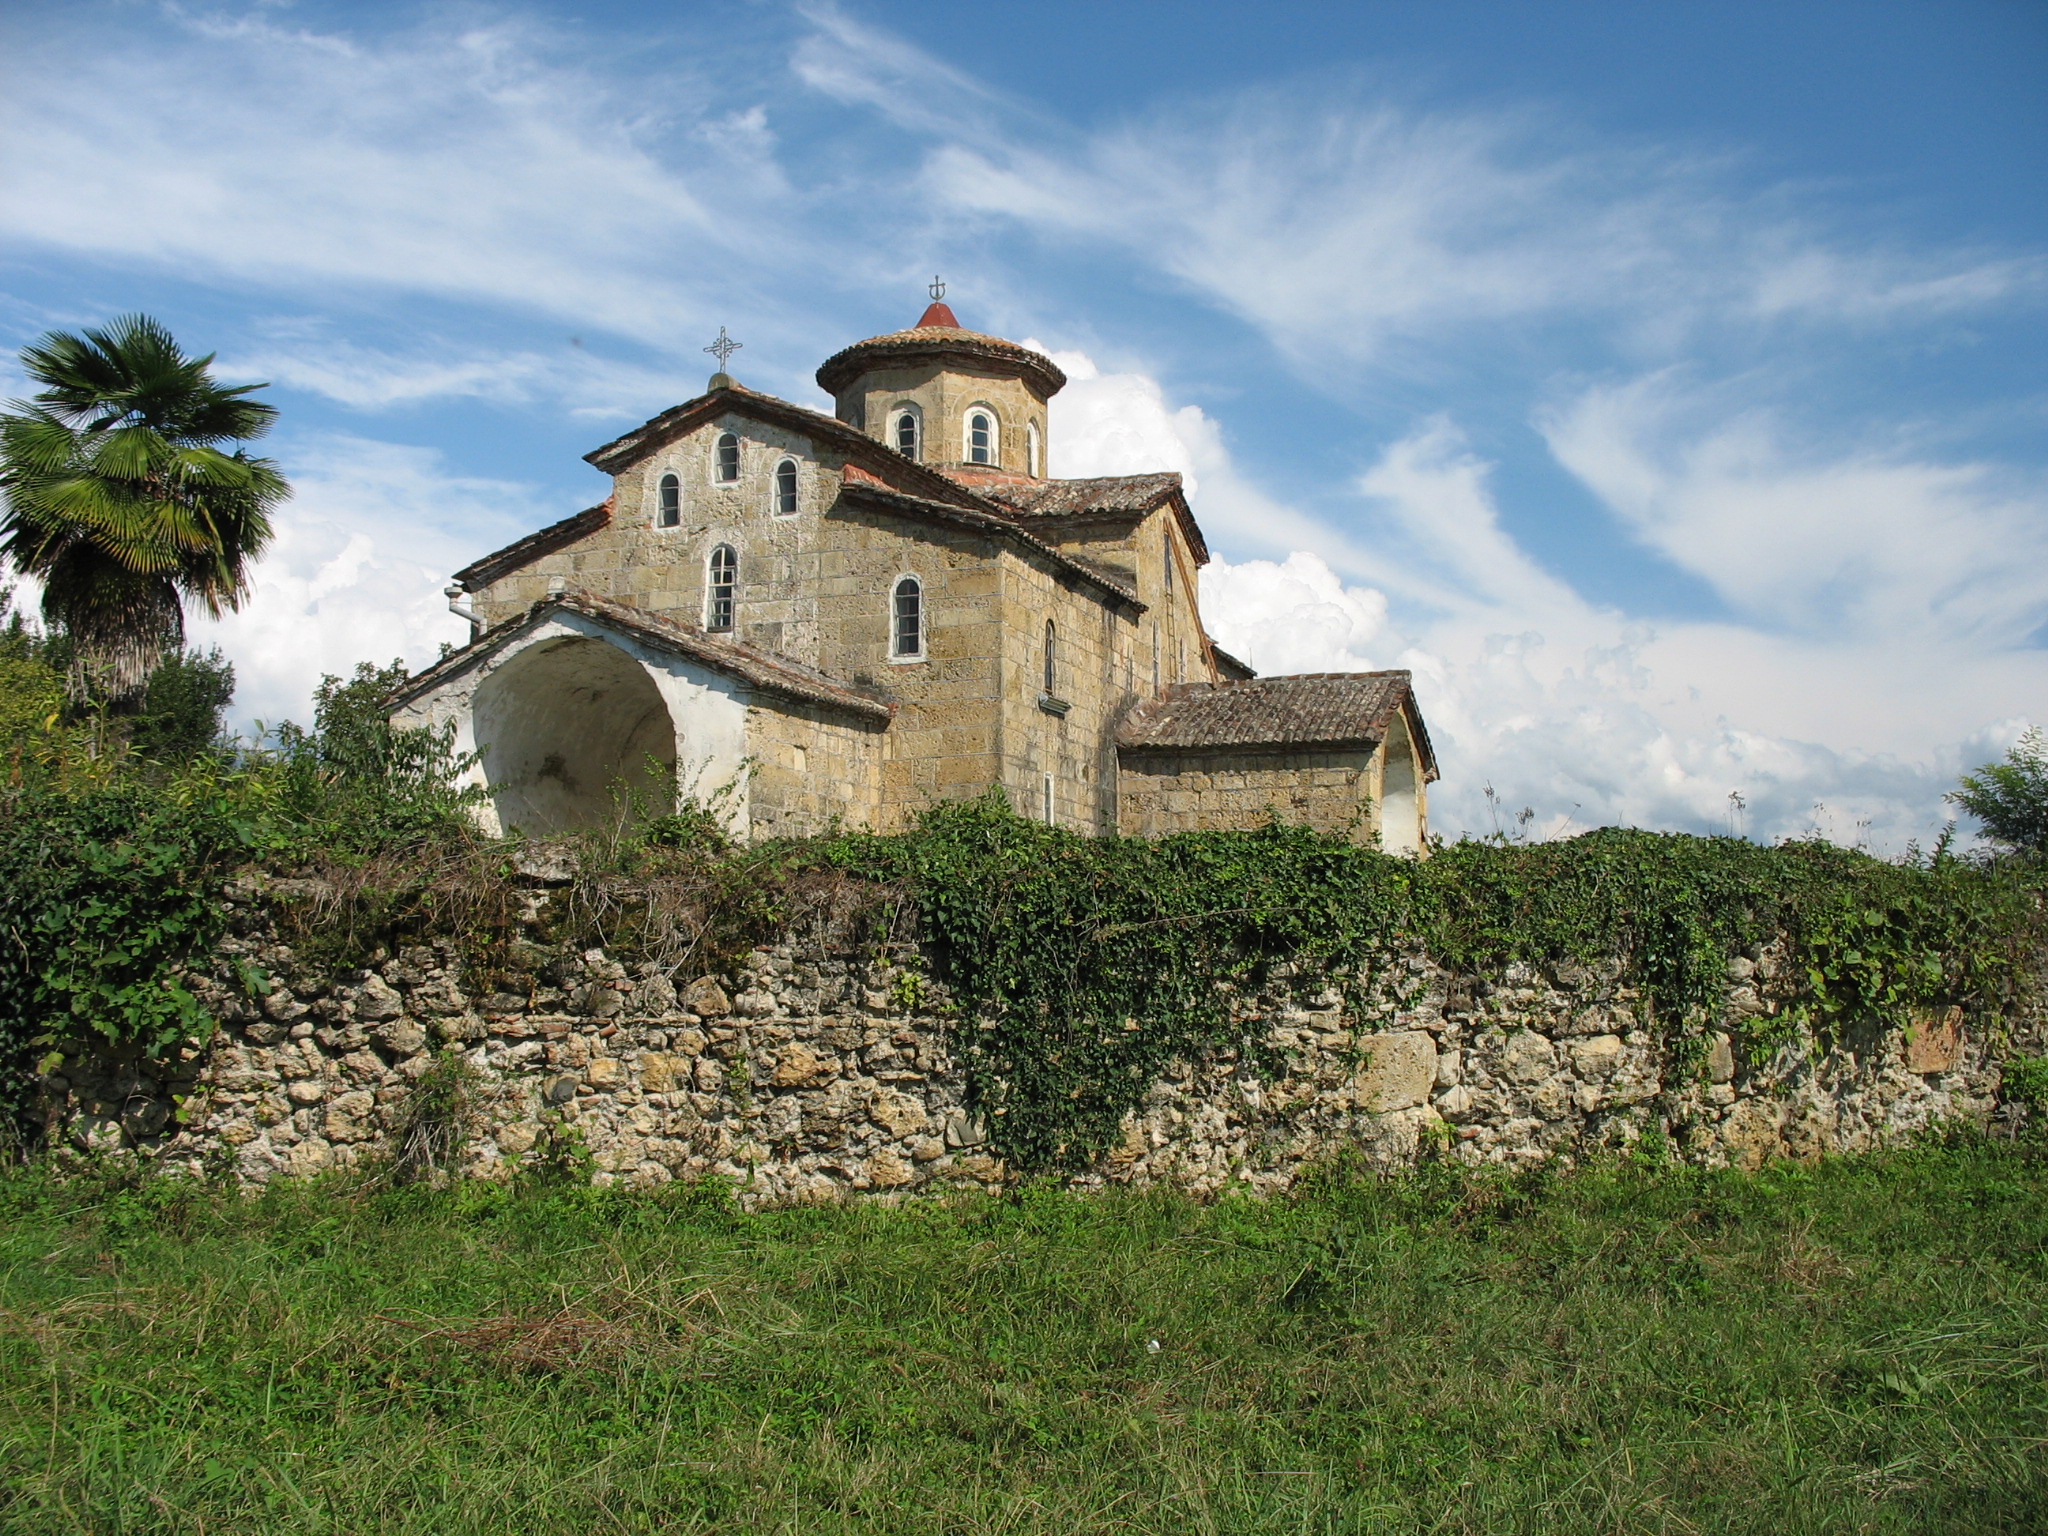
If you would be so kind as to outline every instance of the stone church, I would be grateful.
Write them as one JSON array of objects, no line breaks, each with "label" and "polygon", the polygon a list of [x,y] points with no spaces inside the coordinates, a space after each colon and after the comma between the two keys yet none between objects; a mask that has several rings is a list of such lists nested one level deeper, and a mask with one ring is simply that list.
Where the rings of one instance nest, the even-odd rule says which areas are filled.
[{"label": "stone church", "polygon": [[614,484],[606,501],[517,541],[456,573],[450,605],[472,620],[473,640],[410,680],[393,702],[397,725],[449,725],[488,791],[487,823],[541,834],[669,806],[678,794],[714,805],[741,837],[902,825],[928,804],[1001,786],[1020,811],[1081,832],[1141,834],[1256,825],[1274,814],[1404,853],[1426,852],[1426,786],[1437,770],[1406,671],[1258,677],[1205,633],[1196,577],[1209,552],[1176,473],[1073,479],[1052,478],[1048,402],[1066,380],[1047,356],[962,327],[937,296],[915,326],[840,350],[816,374],[836,406],[832,416],[743,387],[721,370],[703,393],[586,455]]}]

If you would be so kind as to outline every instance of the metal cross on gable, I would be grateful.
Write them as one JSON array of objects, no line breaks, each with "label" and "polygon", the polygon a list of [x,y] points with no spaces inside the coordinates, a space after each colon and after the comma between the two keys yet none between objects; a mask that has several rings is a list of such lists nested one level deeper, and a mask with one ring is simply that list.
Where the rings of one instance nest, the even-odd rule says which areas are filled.
[{"label": "metal cross on gable", "polygon": [[936,274],[928,288],[931,300],[935,303],[943,299],[946,289],[946,285]]},{"label": "metal cross on gable", "polygon": [[725,327],[721,325],[717,339],[703,350],[717,357],[721,371],[724,371],[732,353],[741,349],[743,345],[729,338]]}]

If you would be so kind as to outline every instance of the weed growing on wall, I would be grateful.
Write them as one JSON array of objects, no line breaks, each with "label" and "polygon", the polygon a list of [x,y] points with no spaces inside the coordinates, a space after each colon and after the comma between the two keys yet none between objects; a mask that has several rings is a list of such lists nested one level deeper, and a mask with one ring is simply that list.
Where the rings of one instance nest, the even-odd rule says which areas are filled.
[{"label": "weed growing on wall", "polygon": [[1453,972],[1486,977],[1517,961],[1550,968],[1607,964],[1646,1000],[1647,1020],[1682,1047],[1723,1018],[1731,959],[1752,958],[1780,935],[1790,946],[1781,1010],[1730,1025],[1752,1057],[1809,1031],[1828,1037],[1856,1018],[1900,1023],[1914,1007],[1957,1003],[1994,1011],[2012,1003],[2043,936],[2041,883],[2017,870],[1942,855],[1895,864],[1817,842],[1766,848],[1745,841],[1608,829],[1556,844],[1459,843],[1418,864],[1279,824],[1253,831],[1180,834],[1157,840],[1082,838],[1017,816],[996,796],[935,809],[907,836],[845,839],[833,854],[850,867],[903,884],[917,901],[922,931],[959,1003],[971,1094],[997,1149],[1019,1169],[1071,1167],[1101,1152],[1168,1062],[1230,1051],[1257,1067],[1260,1042],[1246,1038],[1233,1001],[1260,987],[1281,961],[1328,974],[1356,1003],[1392,960],[1421,948]]}]

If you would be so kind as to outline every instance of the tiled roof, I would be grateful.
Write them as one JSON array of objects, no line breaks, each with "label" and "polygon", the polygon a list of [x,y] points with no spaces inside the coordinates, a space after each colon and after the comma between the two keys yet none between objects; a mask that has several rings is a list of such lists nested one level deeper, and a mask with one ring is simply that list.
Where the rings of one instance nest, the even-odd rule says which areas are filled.
[{"label": "tiled roof", "polygon": [[1382,740],[1394,711],[1408,704],[1419,758],[1433,778],[1434,760],[1412,703],[1411,674],[1405,670],[1380,672],[1307,674],[1231,682],[1178,684],[1134,710],[1117,733],[1119,749],[1136,752],[1169,752],[1370,747]]},{"label": "tiled roof", "polygon": [[1055,393],[1067,382],[1063,371],[1042,354],[1002,338],[953,327],[920,325],[909,329],[864,340],[833,355],[816,371],[818,385],[834,396],[857,377],[880,362],[903,361],[924,357],[957,356],[1005,364],[1024,374],[1043,396]]},{"label": "tiled roof", "polygon": [[1093,514],[1141,514],[1155,509],[1181,489],[1182,479],[1178,473],[1169,472],[1136,475],[1077,479],[1051,479],[976,486],[982,496],[1001,502],[1027,518],[1083,516]]},{"label": "tiled roof", "polygon": [[559,612],[580,614],[653,647],[693,659],[756,690],[854,715],[884,726],[894,716],[891,706],[822,671],[651,611],[572,589],[532,604],[525,613],[502,623],[407,681],[391,701],[393,707],[422,695],[476,665]]},{"label": "tiled roof", "polygon": [[612,499],[527,535],[455,572],[452,579],[457,584],[471,591],[488,585],[513,570],[603,528],[608,524],[613,508]]},{"label": "tiled roof", "polygon": [[1143,612],[1145,607],[1125,575],[1099,563],[1078,558],[1036,537],[1002,508],[994,507],[978,510],[938,503],[904,493],[856,466],[848,465],[842,476],[842,495],[908,514],[976,529],[1025,547]]}]

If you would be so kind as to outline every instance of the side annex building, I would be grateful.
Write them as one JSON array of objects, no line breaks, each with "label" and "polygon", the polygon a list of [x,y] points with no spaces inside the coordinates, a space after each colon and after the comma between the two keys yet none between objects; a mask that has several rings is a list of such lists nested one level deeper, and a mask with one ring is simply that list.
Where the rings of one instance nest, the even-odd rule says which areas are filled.
[{"label": "side annex building", "polygon": [[393,700],[394,724],[450,726],[488,796],[480,817],[495,830],[547,835],[686,794],[716,805],[739,837],[799,834],[837,824],[892,830],[933,802],[1002,787],[1020,811],[1080,832],[1149,835],[1260,824],[1272,814],[1405,853],[1427,852],[1427,788],[1437,769],[1407,671],[1257,677],[1205,633],[1196,574],[1210,556],[1176,473],[1065,480],[1048,476],[1048,402],[1066,380],[1047,356],[967,329],[937,300],[911,329],[863,341],[828,358],[816,376],[836,405],[831,417],[713,376],[706,392],[586,455],[614,480],[609,498],[457,571],[450,598],[468,597],[473,640],[413,677]]}]

